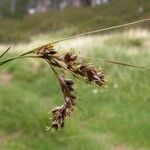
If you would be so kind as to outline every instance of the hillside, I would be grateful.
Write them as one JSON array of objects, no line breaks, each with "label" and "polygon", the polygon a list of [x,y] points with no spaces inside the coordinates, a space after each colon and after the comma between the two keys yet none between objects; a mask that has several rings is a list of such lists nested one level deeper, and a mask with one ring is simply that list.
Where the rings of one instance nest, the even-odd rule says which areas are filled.
[{"label": "hillside", "polygon": [[[70,8],[66,9],[63,11],[52,12],[40,14],[38,14],[31,16],[25,16],[21,18],[0,18],[0,43],[20,42],[25,41],[29,41],[31,37],[31,36],[36,35],[42,33],[54,34],[58,33],[60,34],[63,30],[63,36],[71,35],[94,29],[107,27],[110,26],[116,25],[133,21],[140,19],[146,18],[150,17],[150,2],[146,0],[124,0],[126,1],[120,0],[113,0],[111,3],[103,4],[94,8],[90,7],[76,8]],[[140,26],[149,27],[150,25],[150,24],[146,23],[138,25],[138,27]]]}]

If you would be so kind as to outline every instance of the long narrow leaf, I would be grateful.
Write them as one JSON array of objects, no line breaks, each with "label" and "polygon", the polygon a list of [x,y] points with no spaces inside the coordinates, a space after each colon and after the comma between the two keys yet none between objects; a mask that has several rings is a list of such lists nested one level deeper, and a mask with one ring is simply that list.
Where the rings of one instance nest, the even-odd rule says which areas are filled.
[{"label": "long narrow leaf", "polygon": [[112,64],[125,66],[128,67],[136,68],[143,69],[147,69],[143,66],[140,66],[126,63],[118,61],[110,60],[103,58],[91,57],[83,56],[85,57],[81,56],[79,57],[89,59],[101,60],[108,63]]},{"label": "long narrow leaf", "polygon": [[21,57],[16,56],[16,57],[9,58],[0,62],[0,66],[1,66],[9,62],[20,58]]},{"label": "long narrow leaf", "polygon": [[142,66],[138,66],[130,64],[120,62],[116,61],[104,60],[105,61],[108,63],[120,65],[130,67],[137,68],[144,69],[146,68]]},{"label": "long narrow leaf", "polygon": [[4,51],[0,56],[0,59],[9,51],[11,47],[10,47]]}]

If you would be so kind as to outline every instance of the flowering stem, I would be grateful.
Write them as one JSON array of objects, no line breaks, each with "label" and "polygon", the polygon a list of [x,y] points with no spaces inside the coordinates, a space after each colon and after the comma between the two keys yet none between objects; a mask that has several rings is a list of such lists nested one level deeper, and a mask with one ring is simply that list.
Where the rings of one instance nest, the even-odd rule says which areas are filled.
[{"label": "flowering stem", "polygon": [[14,57],[1,61],[0,62],[0,66],[1,66],[7,63],[17,59],[28,58],[40,58],[40,56],[28,56],[21,55]]}]

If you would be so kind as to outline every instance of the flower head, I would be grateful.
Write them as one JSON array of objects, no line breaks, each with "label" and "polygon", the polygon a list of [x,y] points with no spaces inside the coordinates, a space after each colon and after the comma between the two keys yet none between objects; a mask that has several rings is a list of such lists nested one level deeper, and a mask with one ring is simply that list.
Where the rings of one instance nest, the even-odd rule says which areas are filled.
[{"label": "flower head", "polygon": [[106,77],[105,72],[104,74],[102,70],[99,70],[92,66],[87,63],[85,63],[81,60],[79,59],[77,55],[75,55],[70,52],[66,53],[66,54],[61,56],[53,49],[53,45],[46,45],[44,46],[39,48],[37,53],[42,59],[46,60],[53,70],[56,75],[60,85],[62,93],[63,93],[64,102],[62,106],[56,107],[53,111],[52,109],[51,128],[57,130],[64,127],[65,119],[72,114],[73,111],[75,106],[77,105],[76,101],[77,97],[74,94],[74,81],[70,79],[67,79],[63,76],[59,75],[57,71],[56,72],[55,67],[69,71],[75,77],[79,77],[85,80],[87,84],[88,83],[94,83],[98,85],[98,86],[102,86],[105,85],[106,81]]}]

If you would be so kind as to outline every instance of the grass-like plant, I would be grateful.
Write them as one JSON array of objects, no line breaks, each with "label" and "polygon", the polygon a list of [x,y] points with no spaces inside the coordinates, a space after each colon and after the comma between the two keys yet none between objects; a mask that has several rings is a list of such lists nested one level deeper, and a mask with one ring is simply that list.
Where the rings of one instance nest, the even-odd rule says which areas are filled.
[{"label": "grass-like plant", "polygon": [[[74,81],[71,79],[67,79],[63,73],[59,73],[65,70],[72,74],[73,77],[76,78],[80,79],[85,80],[86,83],[92,83],[96,84],[101,87],[105,85],[106,83],[106,74],[101,70],[97,69],[93,66],[89,64],[78,58],[78,56],[73,54],[70,52],[64,53],[66,54],[61,55],[56,51],[55,50],[53,44],[47,44],[45,45],[40,47],[31,52],[25,53],[16,57],[11,58],[0,62],[1,66],[13,60],[18,59],[30,57],[33,58],[39,58],[45,60],[49,65],[52,69],[55,74],[60,85],[64,100],[64,104],[52,110],[51,127],[57,130],[59,128],[64,126],[64,122],[66,117],[71,115],[72,111],[73,113],[74,108],[77,104],[76,100],[77,98],[74,94]],[[1,58],[8,52],[10,48],[8,48],[0,57]],[[58,71],[56,71],[56,68],[58,68]]]},{"label": "grass-like plant", "polygon": [[[69,51],[63,54],[58,53],[53,46],[57,43],[84,35],[91,34],[103,31],[126,26],[138,23],[145,21],[149,21],[150,19],[145,19],[143,20],[142,20],[126,24],[107,28],[108,29],[103,29],[92,31],[74,36],[67,38],[51,43],[46,44],[34,49],[30,51],[17,56],[6,59],[3,59],[3,56],[7,54],[10,49],[10,48],[6,49],[0,56],[0,67],[7,63],[17,59],[28,58],[38,58],[43,60],[46,61],[53,71],[56,76],[62,91],[64,102],[61,106],[57,107],[52,110],[51,127],[51,128],[56,130],[64,127],[64,124],[66,117],[70,116],[74,109],[77,105],[77,101],[76,100],[77,98],[74,93],[74,87],[75,81],[72,79],[67,79],[65,75],[64,71],[66,71],[71,74],[73,78],[77,78],[83,80],[88,84],[95,84],[101,87],[104,87],[107,82],[107,76],[105,72],[101,69],[98,69],[77,55],[74,54]],[[121,62],[106,60],[106,62],[111,63],[133,67],[139,67],[130,64],[126,64]]]}]

